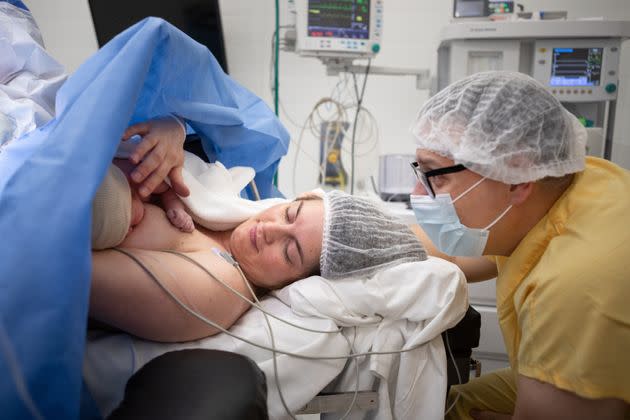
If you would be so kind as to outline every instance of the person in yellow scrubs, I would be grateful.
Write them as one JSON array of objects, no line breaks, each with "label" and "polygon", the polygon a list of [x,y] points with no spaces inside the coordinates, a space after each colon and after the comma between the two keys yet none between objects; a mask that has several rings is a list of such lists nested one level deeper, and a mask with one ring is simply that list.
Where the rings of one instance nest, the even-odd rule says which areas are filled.
[{"label": "person in yellow scrubs", "polygon": [[412,165],[418,181],[410,200],[420,228],[416,231],[432,254],[446,258],[459,265],[471,283],[496,277],[497,310],[511,369],[489,373],[451,390],[448,403],[453,405],[446,418],[469,419],[630,419],[630,173],[609,161],[586,156],[586,132],[582,125],[540,84],[524,74],[507,72],[483,72],[454,83],[430,99],[420,111],[412,129],[416,142],[416,161]]}]

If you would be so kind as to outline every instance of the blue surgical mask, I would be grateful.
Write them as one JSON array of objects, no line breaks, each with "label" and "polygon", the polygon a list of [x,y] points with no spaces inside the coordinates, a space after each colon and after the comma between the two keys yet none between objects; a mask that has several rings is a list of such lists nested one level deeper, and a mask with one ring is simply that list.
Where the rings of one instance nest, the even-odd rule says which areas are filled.
[{"label": "blue surgical mask", "polygon": [[491,223],[483,229],[470,228],[462,224],[457,214],[454,203],[486,179],[484,177],[453,200],[450,194],[439,194],[433,199],[427,195],[411,195],[411,205],[417,221],[436,247],[445,254],[453,256],[466,256],[475,257],[482,256],[489,236],[489,229],[495,224],[511,209],[511,205],[505,210]]}]

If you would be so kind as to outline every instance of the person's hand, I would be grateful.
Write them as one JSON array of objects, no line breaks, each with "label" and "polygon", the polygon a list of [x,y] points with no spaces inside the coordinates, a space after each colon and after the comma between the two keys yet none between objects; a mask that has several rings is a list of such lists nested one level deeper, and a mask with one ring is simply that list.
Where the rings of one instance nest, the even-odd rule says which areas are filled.
[{"label": "person's hand", "polygon": [[143,137],[141,141],[128,159],[137,166],[131,173],[131,179],[139,186],[138,191],[142,197],[147,197],[155,191],[168,175],[171,182],[171,186],[176,193],[181,196],[189,196],[189,190],[183,181],[182,170],[184,159],[183,145],[185,138],[185,134],[180,124],[172,117],[167,117],[140,123],[128,127],[121,140],[125,141],[137,134]]},{"label": "person's hand", "polygon": [[475,409],[472,409],[470,412],[471,417],[475,420],[510,420],[512,417],[512,415],[500,413],[489,411],[483,411]]}]

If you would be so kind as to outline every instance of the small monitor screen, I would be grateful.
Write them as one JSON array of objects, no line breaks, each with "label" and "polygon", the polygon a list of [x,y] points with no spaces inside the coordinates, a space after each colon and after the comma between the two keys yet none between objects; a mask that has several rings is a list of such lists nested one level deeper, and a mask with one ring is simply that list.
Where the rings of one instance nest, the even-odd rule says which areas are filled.
[{"label": "small monitor screen", "polygon": [[603,52],[603,48],[554,48],[552,61],[550,86],[600,86]]},{"label": "small monitor screen", "polygon": [[486,6],[484,0],[455,0],[454,7],[454,16],[458,18],[463,17],[481,17],[486,16]]},{"label": "small monitor screen", "polygon": [[308,0],[308,21],[307,25],[308,37],[369,39],[370,5],[370,0],[339,0],[335,1],[317,0]]}]

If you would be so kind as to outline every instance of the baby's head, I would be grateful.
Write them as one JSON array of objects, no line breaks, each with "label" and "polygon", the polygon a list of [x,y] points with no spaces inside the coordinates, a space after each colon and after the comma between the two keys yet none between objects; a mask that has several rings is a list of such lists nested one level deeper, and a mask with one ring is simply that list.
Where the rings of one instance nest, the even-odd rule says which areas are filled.
[{"label": "baby's head", "polygon": [[303,196],[292,202],[275,206],[242,223],[233,231],[231,239],[231,251],[250,281],[261,287],[275,289],[311,275],[320,274],[327,279],[338,279],[355,276],[370,276],[379,269],[395,264],[426,259],[426,254],[420,242],[407,226],[387,213],[372,201],[333,190],[321,196],[311,195]]},{"label": "baby's head", "polygon": [[130,188],[131,198],[131,221],[130,226],[133,227],[140,223],[144,215],[144,203],[150,199],[141,197],[138,191],[138,186],[131,178],[131,173],[135,170],[137,166],[127,159],[113,159],[113,165],[120,169],[125,176]]},{"label": "baby's head", "polygon": [[110,165],[103,181],[99,187],[95,195],[92,206],[92,249],[99,250],[113,247],[121,243],[128,233],[131,226],[132,216],[132,192],[126,177],[124,173],[115,165]]},{"label": "baby's head", "polygon": [[144,215],[144,205],[136,189],[131,186],[128,173],[117,165],[111,164],[104,179],[96,193],[93,201],[92,210],[92,249],[101,250],[119,245],[135,225],[141,222]]}]

